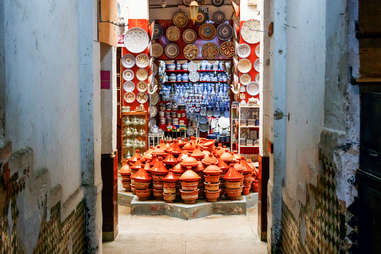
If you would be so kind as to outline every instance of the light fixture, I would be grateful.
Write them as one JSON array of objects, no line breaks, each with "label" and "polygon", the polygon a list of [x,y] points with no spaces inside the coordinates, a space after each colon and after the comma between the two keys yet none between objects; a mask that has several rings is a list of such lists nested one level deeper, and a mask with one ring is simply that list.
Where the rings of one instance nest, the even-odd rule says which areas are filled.
[{"label": "light fixture", "polygon": [[193,0],[190,4],[189,14],[190,18],[193,22],[194,25],[197,19],[199,6],[197,1]]}]

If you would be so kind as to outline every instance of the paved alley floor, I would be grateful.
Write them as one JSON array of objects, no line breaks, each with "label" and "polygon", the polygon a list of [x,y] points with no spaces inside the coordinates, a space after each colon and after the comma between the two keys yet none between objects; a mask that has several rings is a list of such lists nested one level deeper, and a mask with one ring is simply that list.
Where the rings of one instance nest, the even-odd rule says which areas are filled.
[{"label": "paved alley floor", "polygon": [[185,220],[164,216],[133,216],[129,214],[129,207],[119,206],[119,235],[115,241],[103,244],[103,253],[106,254],[216,254],[262,254],[267,253],[266,247],[266,243],[259,241],[257,234],[257,211],[256,207],[250,208],[248,216],[228,216],[214,215],[203,218],[191,220]]}]

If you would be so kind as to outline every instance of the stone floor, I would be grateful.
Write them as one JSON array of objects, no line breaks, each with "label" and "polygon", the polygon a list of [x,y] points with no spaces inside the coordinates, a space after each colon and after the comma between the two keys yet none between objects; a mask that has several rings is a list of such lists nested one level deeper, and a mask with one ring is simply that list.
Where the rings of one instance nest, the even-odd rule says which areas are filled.
[{"label": "stone floor", "polygon": [[262,254],[267,253],[266,243],[259,241],[257,234],[257,207],[250,208],[247,216],[241,215],[227,216],[217,215],[213,215],[198,219],[186,220],[165,216],[136,216],[130,215],[130,207],[119,206],[119,235],[115,241],[103,244],[103,253],[108,254],[159,254],[163,253],[168,254],[215,254],[249,253],[256,254]]}]

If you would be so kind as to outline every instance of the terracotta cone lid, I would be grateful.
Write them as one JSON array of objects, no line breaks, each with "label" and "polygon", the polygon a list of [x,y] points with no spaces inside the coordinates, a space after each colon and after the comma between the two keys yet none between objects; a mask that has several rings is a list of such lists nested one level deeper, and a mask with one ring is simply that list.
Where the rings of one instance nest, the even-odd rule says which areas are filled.
[{"label": "terracotta cone lid", "polygon": [[147,171],[142,168],[140,168],[136,173],[131,176],[131,178],[135,180],[136,181],[148,182],[152,179],[150,175],[147,172]]},{"label": "terracotta cone lid", "polygon": [[187,167],[193,167],[198,165],[198,161],[195,158],[191,157],[187,156],[189,157],[184,158],[181,163],[182,166]]},{"label": "terracotta cone lid", "polygon": [[215,144],[215,140],[208,140],[202,143],[203,148],[204,147],[207,147],[208,148],[214,145]]},{"label": "terracotta cone lid", "polygon": [[239,154],[235,153],[233,155],[233,160],[236,161],[240,161],[242,158],[243,157]]},{"label": "terracotta cone lid", "polygon": [[229,162],[233,161],[233,155],[229,152],[225,150],[225,152],[221,154],[220,158],[225,162]]},{"label": "terracotta cone lid", "polygon": [[224,171],[228,169],[229,167],[222,159],[218,159],[218,163],[217,165],[220,169]]},{"label": "terracotta cone lid", "polygon": [[201,152],[201,151],[198,147],[192,152],[191,156],[197,159],[201,159],[204,158],[205,154]]},{"label": "terracotta cone lid", "polygon": [[241,173],[246,169],[243,165],[239,163],[235,163],[233,166],[234,169]]},{"label": "terracotta cone lid", "polygon": [[180,179],[172,172],[169,172],[162,180],[165,182],[176,182]]},{"label": "terracotta cone lid", "polygon": [[174,157],[172,153],[168,153],[165,159],[164,158],[164,163],[168,165],[173,165],[177,163],[177,159]]},{"label": "terracotta cone lid", "polygon": [[144,169],[148,172],[150,172],[151,168],[150,163],[148,162],[146,162],[144,166]]},{"label": "terracotta cone lid", "polygon": [[179,179],[182,181],[196,181],[201,179],[201,177],[196,173],[192,170],[186,170],[180,177]]},{"label": "terracotta cone lid", "polygon": [[166,155],[166,151],[165,153],[164,148],[157,148],[153,150],[152,153],[154,155],[160,156],[164,156]]},{"label": "terracotta cone lid", "polygon": [[182,152],[178,158],[179,163],[180,162],[186,158],[190,156],[185,152],[183,154]]},{"label": "terracotta cone lid", "polygon": [[144,153],[143,158],[146,160],[144,161],[148,161],[152,160],[153,156],[152,155],[152,150],[150,150],[152,149],[148,150]]},{"label": "terracotta cone lid", "polygon": [[214,165],[218,163],[217,159],[213,156],[208,156],[201,161],[206,165]]},{"label": "terracotta cone lid", "polygon": [[141,160],[142,156],[141,157],[140,150],[138,149],[136,149],[136,151],[134,155],[128,160],[133,163],[139,160]]},{"label": "terracotta cone lid", "polygon": [[199,172],[203,172],[205,168],[202,162],[198,161],[198,165],[197,166],[194,170],[194,171]]},{"label": "terracotta cone lid", "polygon": [[144,167],[143,166],[143,165],[141,161],[139,160],[135,162],[131,167],[132,170],[137,170]]},{"label": "terracotta cone lid", "polygon": [[238,171],[233,168],[230,168],[224,176],[223,179],[229,181],[239,181],[243,179],[243,175],[241,175]]},{"label": "terracotta cone lid", "polygon": [[180,148],[184,146],[186,141],[187,141],[187,139],[183,140],[180,138],[178,138],[178,142],[177,143]]},{"label": "terracotta cone lid", "polygon": [[207,175],[218,175],[222,173],[222,171],[218,166],[214,165],[211,165],[207,167],[203,172]]},{"label": "terracotta cone lid", "polygon": [[251,159],[248,159],[247,162],[248,166],[254,171],[256,170],[256,168],[253,163]]},{"label": "terracotta cone lid", "polygon": [[180,163],[176,164],[170,171],[171,171],[178,174],[182,174],[184,171]]},{"label": "terracotta cone lid", "polygon": [[126,164],[122,166],[119,171],[120,175],[124,176],[131,175],[131,171],[129,166],[130,165]]},{"label": "terracotta cone lid", "polygon": [[188,142],[183,146],[183,150],[191,151],[195,150],[194,149],[193,145],[189,142]]},{"label": "terracotta cone lid", "polygon": [[243,173],[245,174],[249,174],[253,172],[253,170],[246,161],[246,159],[245,161],[244,159],[240,161],[240,163],[244,168]]},{"label": "terracotta cone lid", "polygon": [[161,160],[157,160],[153,166],[150,171],[151,171],[152,174],[158,174],[163,175],[168,173],[168,171],[165,166]]},{"label": "terracotta cone lid", "polygon": [[177,141],[174,141],[171,146],[170,149],[171,153],[173,153],[175,155],[179,155],[181,152],[182,151]]}]

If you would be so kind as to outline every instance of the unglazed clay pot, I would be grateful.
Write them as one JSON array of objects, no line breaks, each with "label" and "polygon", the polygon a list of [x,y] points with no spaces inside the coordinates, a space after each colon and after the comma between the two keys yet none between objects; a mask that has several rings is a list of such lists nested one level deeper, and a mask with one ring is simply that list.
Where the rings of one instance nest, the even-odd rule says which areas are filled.
[{"label": "unglazed clay pot", "polygon": [[248,187],[244,186],[243,188],[243,190],[242,194],[244,195],[248,195],[250,193],[251,185],[247,186]]},{"label": "unglazed clay pot", "polygon": [[173,166],[173,165],[177,164],[177,160],[173,155],[172,153],[168,153],[166,157],[163,162],[169,167],[169,166]]},{"label": "unglazed clay pot", "polygon": [[226,149],[225,152],[221,154],[220,159],[227,163],[229,163],[233,161],[233,156],[230,152],[229,153]]},{"label": "unglazed clay pot", "polygon": [[191,169],[189,168],[196,167],[198,165],[198,161],[195,158],[187,156],[188,157],[186,157],[181,161],[181,165],[186,168]]},{"label": "unglazed clay pot", "polygon": [[136,181],[135,179],[134,184],[134,188],[136,189],[140,189],[140,190],[149,188],[150,184],[150,182],[144,182]]},{"label": "unglazed clay pot", "polygon": [[205,190],[210,191],[216,191],[220,189],[219,186],[221,185],[218,183],[210,183],[206,182],[204,183],[205,187]]},{"label": "unglazed clay pot", "polygon": [[207,201],[212,202],[216,202],[220,195],[221,190],[220,192],[220,190],[212,191],[206,190],[205,193],[207,200]]},{"label": "unglazed clay pot", "polygon": [[212,165],[214,165],[218,163],[218,160],[213,156],[210,155],[208,156],[203,159],[202,158],[202,163],[207,166]]},{"label": "unglazed clay pot", "polygon": [[153,189],[153,197],[154,195],[155,199],[160,200],[163,198],[163,190],[161,189]]},{"label": "unglazed clay pot", "polygon": [[212,183],[218,183],[220,180],[220,175],[207,175],[205,174],[204,176],[205,182]]},{"label": "unglazed clay pot", "polygon": [[227,181],[226,179],[224,186],[225,184],[225,188],[238,188],[242,187],[242,185],[240,181]]},{"label": "unglazed clay pot", "polygon": [[169,170],[172,172],[178,177],[179,177],[184,173],[184,169],[182,167],[180,163],[176,164],[172,169]]},{"label": "unglazed clay pot", "polygon": [[171,203],[176,199],[176,192],[174,193],[163,193],[163,198],[166,202]]},{"label": "unglazed clay pot", "polygon": [[202,160],[200,159],[204,158],[205,154],[203,153],[202,152],[199,148],[198,146],[191,154],[191,157],[195,158],[197,160]]},{"label": "unglazed clay pot", "polygon": [[198,189],[198,185],[199,181],[198,180],[196,181],[181,181],[181,184],[182,190],[191,190]]},{"label": "unglazed clay pot", "polygon": [[139,189],[136,190],[136,194],[139,200],[143,201],[148,199],[150,197],[151,193],[151,189],[147,188],[149,189],[143,189],[139,190]]},{"label": "unglazed clay pot", "polygon": [[128,164],[125,164],[120,168],[119,172],[122,178],[122,184],[125,191],[131,191],[131,172],[130,168]]},{"label": "unglazed clay pot", "polygon": [[131,165],[132,165],[137,161],[142,159],[142,157],[140,153],[140,150],[138,149],[136,149],[136,151],[134,155],[129,159],[128,160],[130,164]]},{"label": "unglazed clay pot", "polygon": [[240,188],[233,189],[227,188],[225,188],[225,192],[230,199],[233,200],[237,200],[241,199],[242,191],[242,187]]},{"label": "unglazed clay pot", "polygon": [[195,203],[198,198],[198,194],[199,190],[197,189],[189,191],[184,190],[180,190],[181,194],[181,198],[183,199],[184,203],[188,204],[192,204]]}]

